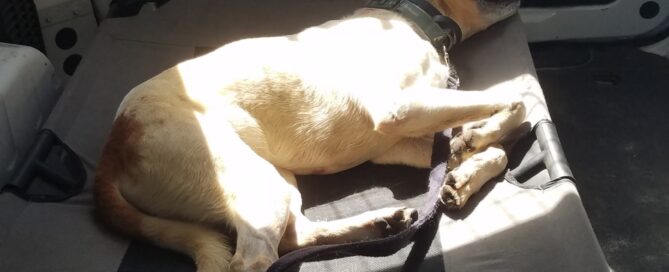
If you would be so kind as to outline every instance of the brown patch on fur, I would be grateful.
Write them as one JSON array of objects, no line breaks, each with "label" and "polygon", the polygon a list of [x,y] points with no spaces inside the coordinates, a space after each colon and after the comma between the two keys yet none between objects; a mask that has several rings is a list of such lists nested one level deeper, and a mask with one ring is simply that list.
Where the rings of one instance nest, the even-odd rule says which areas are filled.
[{"label": "brown patch on fur", "polygon": [[139,236],[142,213],[125,200],[119,190],[119,180],[125,177],[129,169],[137,165],[141,158],[136,149],[135,143],[142,134],[142,127],[136,120],[123,114],[116,119],[112,128],[109,139],[104,148],[100,162],[96,172],[93,191],[98,214],[101,219],[118,230],[124,233],[135,237]]}]

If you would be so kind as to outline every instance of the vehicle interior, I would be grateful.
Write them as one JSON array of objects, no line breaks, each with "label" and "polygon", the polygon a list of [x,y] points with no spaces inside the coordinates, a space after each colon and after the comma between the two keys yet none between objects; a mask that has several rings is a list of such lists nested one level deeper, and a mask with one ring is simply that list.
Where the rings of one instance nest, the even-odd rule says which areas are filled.
[{"label": "vehicle interior", "polygon": [[[669,146],[663,141],[669,137],[667,101],[669,81],[669,2],[649,0],[522,0],[519,13],[460,43],[448,53],[460,79],[460,90],[485,90],[508,83],[522,93],[532,131],[515,145],[509,156],[509,171],[487,183],[462,210],[443,212],[438,219],[436,233],[429,238],[419,271],[669,271]],[[0,0],[0,271],[196,271],[193,261],[186,255],[113,232],[97,220],[91,189],[95,170],[119,103],[131,88],[179,62],[205,54],[226,43],[245,38],[284,35],[343,16],[366,4],[366,0],[312,0],[254,1],[209,0]],[[427,200],[429,170],[367,163],[332,175],[307,175],[297,177],[306,216],[314,220],[332,220],[379,208],[395,206],[421,207]],[[412,253],[412,244],[388,255],[374,257],[343,253],[302,260],[289,271],[417,271],[403,267]]]}]

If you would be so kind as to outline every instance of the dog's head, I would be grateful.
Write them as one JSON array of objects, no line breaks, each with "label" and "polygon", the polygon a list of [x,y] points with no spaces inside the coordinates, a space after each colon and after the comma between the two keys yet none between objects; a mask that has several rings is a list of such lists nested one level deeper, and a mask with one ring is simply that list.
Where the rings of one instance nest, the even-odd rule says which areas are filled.
[{"label": "dog's head", "polygon": [[432,0],[433,3],[446,15],[454,19],[458,24],[462,30],[464,39],[476,33],[481,31],[498,22],[511,16],[516,13],[520,4],[520,0]]}]

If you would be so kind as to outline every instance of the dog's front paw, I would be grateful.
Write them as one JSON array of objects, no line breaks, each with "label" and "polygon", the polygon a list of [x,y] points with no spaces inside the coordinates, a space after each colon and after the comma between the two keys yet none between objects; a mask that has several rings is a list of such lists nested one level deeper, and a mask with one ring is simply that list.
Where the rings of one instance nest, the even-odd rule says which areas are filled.
[{"label": "dog's front paw", "polygon": [[464,185],[467,181],[460,180],[456,180],[455,176],[450,172],[446,175],[444,183],[441,188],[441,195],[440,195],[442,203],[444,204],[447,210],[456,210],[460,209],[464,206],[470,195],[466,193],[466,190],[460,190],[463,183]]},{"label": "dog's front paw", "polygon": [[460,133],[454,137],[450,140],[450,144],[451,152],[454,153],[463,153],[471,149],[472,147],[472,140],[471,140],[473,135],[470,133]]},{"label": "dog's front paw", "polygon": [[449,143],[450,147],[450,153],[448,163],[449,169],[453,169],[457,167],[465,160],[470,157],[476,152],[479,147],[478,141],[480,137],[474,129],[466,129],[456,135],[451,139]]},{"label": "dog's front paw", "polygon": [[396,234],[410,227],[412,223],[418,219],[418,213],[416,209],[410,208],[389,208],[385,211],[389,213],[382,217],[377,218],[374,222],[375,228],[380,231],[382,237],[387,237],[387,236]]}]

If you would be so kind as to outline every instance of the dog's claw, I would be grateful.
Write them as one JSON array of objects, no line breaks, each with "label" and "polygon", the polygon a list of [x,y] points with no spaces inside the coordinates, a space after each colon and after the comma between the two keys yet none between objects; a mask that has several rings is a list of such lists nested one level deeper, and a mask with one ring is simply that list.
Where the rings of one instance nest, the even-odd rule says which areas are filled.
[{"label": "dog's claw", "polygon": [[445,206],[447,210],[455,210],[459,209],[464,205],[462,197],[458,193],[456,186],[457,181],[450,171],[448,172],[444,179],[444,183],[441,189],[440,198],[441,196],[441,201]]},{"label": "dog's claw", "polygon": [[443,182],[445,185],[449,185],[454,188],[457,182],[454,177],[452,173],[451,172],[447,172]]},{"label": "dog's claw", "polygon": [[454,153],[463,153],[468,151],[472,149],[472,136],[473,134],[469,131],[464,131],[455,136],[450,142],[451,152]]},{"label": "dog's claw", "polygon": [[462,152],[466,149],[466,145],[465,141],[461,138],[456,136],[450,142],[450,148],[452,153],[457,153]]},{"label": "dog's claw", "polygon": [[477,149],[475,142],[475,133],[470,129],[463,131],[459,133],[450,140],[450,153],[448,162],[448,166],[450,170],[454,169],[458,166]]},{"label": "dog's claw", "polygon": [[458,210],[462,207],[461,203],[462,205],[461,199],[457,192],[452,186],[448,184],[444,184],[441,189],[441,201],[444,205],[447,211],[448,210]]}]

